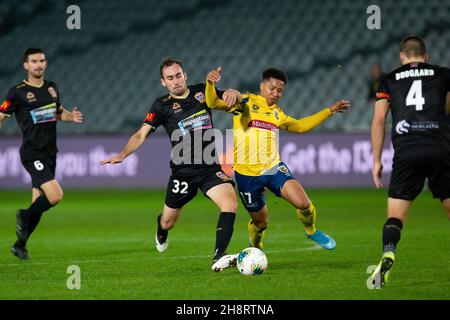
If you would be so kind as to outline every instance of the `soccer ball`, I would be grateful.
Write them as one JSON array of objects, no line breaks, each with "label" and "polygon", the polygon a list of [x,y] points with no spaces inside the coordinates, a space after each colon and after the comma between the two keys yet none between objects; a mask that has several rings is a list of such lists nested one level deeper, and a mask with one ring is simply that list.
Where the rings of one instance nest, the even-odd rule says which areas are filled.
[{"label": "soccer ball", "polygon": [[268,264],[267,258],[263,251],[257,248],[250,247],[241,251],[237,259],[237,267],[241,274],[248,275],[259,275],[263,273],[266,269]]}]

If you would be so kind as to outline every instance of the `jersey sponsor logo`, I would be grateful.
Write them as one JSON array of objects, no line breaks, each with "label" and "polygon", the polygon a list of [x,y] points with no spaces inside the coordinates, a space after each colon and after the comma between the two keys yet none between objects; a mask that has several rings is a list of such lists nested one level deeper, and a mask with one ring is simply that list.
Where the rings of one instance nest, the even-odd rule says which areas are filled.
[{"label": "jersey sponsor logo", "polygon": [[438,122],[430,121],[424,121],[420,122],[413,122],[411,125],[412,132],[413,131],[423,131],[431,129],[439,129],[440,127],[439,123]]},{"label": "jersey sponsor logo", "polygon": [[248,128],[252,127],[261,129],[273,131],[278,129],[278,126],[272,123],[264,121],[258,120],[251,120],[248,124]]},{"label": "jersey sponsor logo", "polygon": [[56,99],[58,96],[56,91],[53,87],[49,87],[48,90],[52,97]]},{"label": "jersey sponsor logo", "polygon": [[190,116],[178,122],[178,125],[184,135],[186,135],[188,132],[197,130],[202,129],[208,129],[212,128],[212,121],[210,116],[207,112],[206,110],[203,110]]},{"label": "jersey sponsor logo", "polygon": [[205,101],[205,97],[203,93],[204,92],[199,92],[194,95],[195,99],[199,101],[200,103],[204,103]]},{"label": "jersey sponsor logo", "polygon": [[0,111],[7,111],[11,104],[11,102],[7,100],[5,100],[0,106]]},{"label": "jersey sponsor logo", "polygon": [[409,131],[410,124],[405,120],[401,120],[403,121],[398,122],[396,126],[396,132],[401,135],[401,134],[408,133]]},{"label": "jersey sponsor logo", "polygon": [[148,113],[145,119],[144,118],[144,122],[150,122],[154,119],[155,115],[155,113]]},{"label": "jersey sponsor logo", "polygon": [[52,103],[52,104],[47,105],[30,111],[31,116],[34,124],[40,124],[49,122],[53,122],[57,121],[57,110],[56,103]]},{"label": "jersey sponsor logo", "polygon": [[434,76],[434,70],[432,69],[410,69],[412,70],[408,70],[400,72],[395,74],[396,80],[399,80],[412,77],[419,77],[430,76]]},{"label": "jersey sponsor logo", "polygon": [[231,181],[231,178],[221,171],[217,172],[216,171],[216,176],[222,180],[222,181],[226,182]]},{"label": "jersey sponsor logo", "polygon": [[35,94],[31,92],[27,92],[26,96],[28,103],[36,102],[37,100]]}]

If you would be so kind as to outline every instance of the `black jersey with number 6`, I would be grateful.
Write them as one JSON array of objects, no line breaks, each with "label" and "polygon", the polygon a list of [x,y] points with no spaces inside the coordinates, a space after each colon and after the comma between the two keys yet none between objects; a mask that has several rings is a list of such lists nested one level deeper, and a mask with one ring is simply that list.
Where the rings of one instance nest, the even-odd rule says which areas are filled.
[{"label": "black jersey with number 6", "polygon": [[426,63],[413,62],[413,63],[406,64],[381,78],[380,85],[377,95],[377,99],[387,99],[390,103],[390,107],[392,115],[392,141],[395,149],[399,146],[412,143],[415,144],[440,144],[450,148],[450,132],[446,116],[446,96],[450,89],[450,69]]},{"label": "black jersey with number 6", "polygon": [[45,81],[41,87],[33,86],[24,81],[8,91],[6,99],[0,106],[0,112],[10,116],[14,114],[24,137],[20,151],[22,161],[33,160],[41,158],[54,158],[57,152],[56,131],[56,124],[58,115],[61,111],[59,95],[55,82]]}]

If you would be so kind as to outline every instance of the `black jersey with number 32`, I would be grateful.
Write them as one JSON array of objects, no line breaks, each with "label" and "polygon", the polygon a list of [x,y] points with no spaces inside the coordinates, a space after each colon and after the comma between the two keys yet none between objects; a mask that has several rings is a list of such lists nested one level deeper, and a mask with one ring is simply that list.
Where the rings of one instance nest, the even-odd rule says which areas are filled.
[{"label": "black jersey with number 32", "polygon": [[387,99],[390,103],[390,107],[392,115],[392,141],[395,148],[402,144],[416,143],[423,144],[436,143],[450,147],[450,132],[446,117],[446,96],[450,89],[450,69],[425,63],[414,62],[402,66],[381,78],[380,85],[377,95],[377,99]]},{"label": "black jersey with number 32", "polygon": [[20,153],[22,161],[44,158],[51,158],[55,157],[57,152],[56,131],[56,124],[58,115],[61,111],[58,91],[55,83],[46,80],[41,87],[32,86],[25,81],[10,89],[5,100],[0,107],[0,112],[9,116],[14,115],[19,125],[23,135],[23,141]]}]

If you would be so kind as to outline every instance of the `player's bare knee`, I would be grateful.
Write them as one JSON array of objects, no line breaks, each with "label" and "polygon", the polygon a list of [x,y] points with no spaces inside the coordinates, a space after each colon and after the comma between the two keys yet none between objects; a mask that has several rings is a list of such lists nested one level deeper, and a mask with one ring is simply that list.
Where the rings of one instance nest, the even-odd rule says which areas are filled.
[{"label": "player's bare knee", "polygon": [[303,198],[299,199],[296,206],[297,206],[297,209],[304,210],[308,209],[311,205],[311,201],[307,198]]},{"label": "player's bare knee", "polygon": [[54,206],[61,202],[63,198],[63,193],[58,194],[49,196],[46,197],[51,205]]},{"label": "player's bare knee", "polygon": [[236,198],[232,199],[233,198],[229,199],[222,204],[221,203],[220,208],[221,212],[229,212],[236,213],[237,211],[238,203]]},{"label": "player's bare knee", "polygon": [[268,219],[264,219],[262,220],[256,220],[258,221],[253,220],[254,225],[260,229],[266,229],[268,225]]},{"label": "player's bare knee", "polygon": [[446,212],[449,219],[450,219],[450,199],[443,199],[445,200],[441,200],[443,207]]}]

